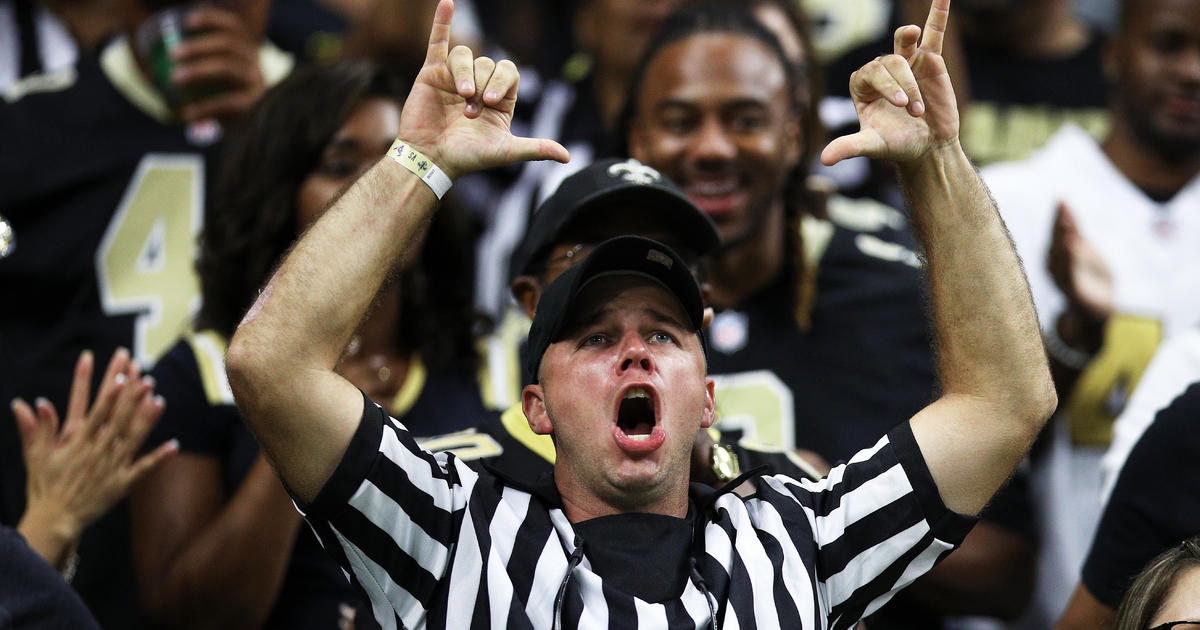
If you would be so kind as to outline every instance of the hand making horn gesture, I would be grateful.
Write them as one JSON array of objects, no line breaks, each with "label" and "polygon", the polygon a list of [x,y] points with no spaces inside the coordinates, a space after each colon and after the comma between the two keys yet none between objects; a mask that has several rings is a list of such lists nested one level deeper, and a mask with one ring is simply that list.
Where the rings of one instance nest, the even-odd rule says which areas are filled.
[{"label": "hand making horn gesture", "polygon": [[453,6],[453,0],[441,0],[436,9],[425,62],[415,81],[402,113],[399,137],[429,158],[452,179],[472,171],[527,160],[553,159],[565,163],[569,160],[568,150],[553,140],[514,137],[511,133],[510,126],[517,97],[519,76],[516,66],[509,60],[494,61],[487,57],[475,57],[469,48],[460,45],[448,50]]},{"label": "hand making horn gesture", "polygon": [[956,143],[958,137],[959,121],[955,96],[941,51],[949,13],[950,0],[933,0],[924,30],[914,25],[899,27],[894,34],[894,53],[876,58],[851,75],[850,91],[860,122],[860,132],[834,139],[822,152],[821,161],[828,166],[851,157],[863,156],[905,163],[920,157],[932,149]]}]

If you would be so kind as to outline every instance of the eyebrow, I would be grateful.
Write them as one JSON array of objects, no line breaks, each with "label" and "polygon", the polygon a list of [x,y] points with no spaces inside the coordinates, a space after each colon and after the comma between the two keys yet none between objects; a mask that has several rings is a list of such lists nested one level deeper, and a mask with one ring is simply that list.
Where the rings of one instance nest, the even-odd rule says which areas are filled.
[{"label": "eyebrow", "polygon": [[[770,103],[761,99],[750,97],[742,97],[723,102],[719,105],[721,110],[737,109],[750,107],[754,108],[769,109]],[[655,113],[674,108],[693,110],[700,109],[701,106],[694,101],[680,98],[669,98],[656,103],[654,107]]]},{"label": "eyebrow", "polygon": [[[569,323],[565,331],[564,337],[574,335],[584,329],[592,327],[614,313],[615,309],[604,307],[600,307]],[[659,324],[670,325],[686,331],[692,331],[691,326],[683,320],[673,314],[648,306],[641,308],[639,312],[649,315],[652,322]]]},{"label": "eyebrow", "polygon": [[658,323],[670,324],[685,330],[690,330],[690,325],[685,321],[677,317],[670,313],[662,312],[657,309],[647,307],[643,310],[651,315],[652,320]]},{"label": "eyebrow", "polygon": [[360,139],[353,137],[341,137],[333,139],[327,146],[326,149],[330,151],[355,150],[362,146],[363,144]]}]

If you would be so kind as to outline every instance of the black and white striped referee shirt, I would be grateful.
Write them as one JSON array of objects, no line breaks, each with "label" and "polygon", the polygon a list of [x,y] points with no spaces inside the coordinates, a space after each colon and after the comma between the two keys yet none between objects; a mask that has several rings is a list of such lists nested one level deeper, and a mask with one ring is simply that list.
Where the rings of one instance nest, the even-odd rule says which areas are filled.
[{"label": "black and white striped referee shirt", "polygon": [[353,582],[365,591],[382,628],[472,629],[476,628],[585,629],[630,628],[815,629],[852,627],[960,543],[975,520],[946,510],[906,422],[818,482],[798,482],[782,476],[756,478],[757,495],[747,499],[694,485],[688,519],[640,514],[610,516],[571,525],[550,482],[531,487],[472,469],[449,453],[434,455],[420,449],[403,425],[368,400],[362,421],[338,469],[312,504],[303,507],[310,524]]}]

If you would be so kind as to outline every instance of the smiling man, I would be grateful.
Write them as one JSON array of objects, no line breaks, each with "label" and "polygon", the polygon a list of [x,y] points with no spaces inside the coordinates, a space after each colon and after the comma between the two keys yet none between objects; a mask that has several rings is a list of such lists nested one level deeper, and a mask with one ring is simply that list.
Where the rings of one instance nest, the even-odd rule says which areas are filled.
[{"label": "smiling man", "polygon": [[438,6],[427,58],[403,110],[398,139],[387,157],[362,176],[300,240],[247,315],[230,344],[226,366],[236,400],[269,457],[330,552],[368,597],[383,628],[556,627],[730,627],[851,628],[959,543],[977,513],[1018,464],[1056,402],[1023,274],[996,210],[957,141],[957,109],[940,52],[949,1],[935,0],[925,30],[911,25],[896,32],[895,52],[867,65],[852,77],[864,131],[832,142],[822,156],[828,164],[859,154],[897,161],[926,243],[942,371],[942,396],[818,482],[748,474],[756,493],[746,498],[688,483],[690,452],[695,432],[713,421],[715,388],[708,374],[700,330],[704,319],[699,289],[681,257],[657,242],[629,236],[607,241],[545,288],[530,331],[530,370],[539,380],[522,391],[523,408],[533,430],[553,436],[558,454],[550,483],[533,485],[420,449],[405,427],[333,371],[341,350],[386,274],[407,260],[441,197],[456,177],[471,171],[528,159],[568,159],[565,149],[551,141],[513,137],[509,130],[518,78],[514,65],[475,57],[464,46],[446,50],[453,2],[444,0]]},{"label": "smiling man", "polygon": [[775,37],[738,2],[725,6],[700,4],[674,14],[651,43],[632,84],[624,119],[629,155],[669,176],[692,202],[713,220],[721,236],[721,247],[709,256],[708,297],[715,310],[710,365],[719,385],[718,414],[723,432],[737,431],[755,441],[812,449],[830,462],[846,459],[931,401],[936,389],[936,370],[922,287],[922,270],[913,237],[903,213],[877,203],[828,195],[808,188],[809,141],[816,102],[795,87],[803,79]]}]

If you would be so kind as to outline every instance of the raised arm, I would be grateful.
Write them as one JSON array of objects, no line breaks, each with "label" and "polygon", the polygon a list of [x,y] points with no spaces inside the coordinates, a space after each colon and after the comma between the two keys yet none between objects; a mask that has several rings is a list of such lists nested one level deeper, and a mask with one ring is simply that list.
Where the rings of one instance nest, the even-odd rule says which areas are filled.
[{"label": "raised arm", "polygon": [[924,29],[908,25],[895,31],[895,54],[876,59],[851,76],[851,90],[861,123],[860,132],[834,140],[821,155],[827,165],[857,154],[896,161],[912,209],[912,222],[925,248],[943,395],[911,420],[912,429],[946,506],[960,513],[977,514],[1015,468],[1055,406],[1056,400],[1027,283],[1009,236],[986,189],[958,142],[959,121],[955,97],[940,50],[951,0],[934,0]]},{"label": "raised arm", "polygon": [[[301,499],[312,500],[336,467],[355,430],[363,408],[361,394],[333,370],[340,353],[389,271],[408,265],[438,202],[430,186],[389,156],[384,158],[356,181],[306,233],[290,252],[234,335],[227,353],[227,371],[237,404],[281,477]],[[512,62],[477,58],[464,46],[447,51],[453,2],[442,0],[436,10],[425,64],[415,80],[401,117],[399,138],[445,172],[450,180],[470,171],[531,159],[567,160],[567,150],[553,141],[512,137],[509,128],[518,88],[518,74]]]}]

